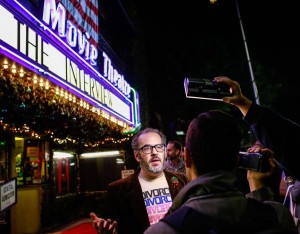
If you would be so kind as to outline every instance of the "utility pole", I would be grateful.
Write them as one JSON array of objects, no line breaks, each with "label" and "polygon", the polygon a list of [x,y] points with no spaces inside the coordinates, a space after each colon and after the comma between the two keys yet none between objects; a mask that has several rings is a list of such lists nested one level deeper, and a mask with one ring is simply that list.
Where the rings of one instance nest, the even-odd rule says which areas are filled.
[{"label": "utility pole", "polygon": [[[240,27],[243,39],[245,49],[248,63],[251,79],[251,81],[253,89],[255,100],[256,104],[260,104],[260,102],[257,88],[256,83],[254,77],[252,66],[251,62],[247,45],[247,43],[243,27],[243,25],[242,21],[238,4],[238,0],[235,0],[235,3],[237,12],[240,25]],[[211,4],[217,4],[217,0],[209,0]]]},{"label": "utility pole", "polygon": [[252,66],[248,50],[247,43],[244,31],[241,17],[237,0],[235,0],[236,7],[239,20],[240,24],[241,31],[244,43],[244,45],[246,53],[251,78],[251,81],[254,93],[255,99],[256,104],[260,104],[260,102],[257,88],[253,73]]}]

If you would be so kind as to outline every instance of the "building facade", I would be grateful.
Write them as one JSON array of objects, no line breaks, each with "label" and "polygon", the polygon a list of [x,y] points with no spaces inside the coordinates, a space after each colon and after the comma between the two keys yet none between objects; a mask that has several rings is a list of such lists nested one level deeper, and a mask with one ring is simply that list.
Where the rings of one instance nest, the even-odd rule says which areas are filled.
[{"label": "building facade", "polygon": [[[127,76],[126,64],[110,46],[119,44],[120,38],[114,41],[114,36],[122,33],[124,40],[128,42],[133,33],[130,23],[118,1],[77,1],[73,6],[73,1],[59,0],[16,0],[12,1],[0,0],[0,84],[0,180],[1,192],[0,229],[9,233],[41,233],[81,214],[85,215],[93,201],[101,199],[107,183],[120,178],[127,167],[127,144],[132,134],[140,128],[140,102],[138,92],[134,87],[133,79]],[[116,21],[123,23],[121,30],[113,26]]]}]

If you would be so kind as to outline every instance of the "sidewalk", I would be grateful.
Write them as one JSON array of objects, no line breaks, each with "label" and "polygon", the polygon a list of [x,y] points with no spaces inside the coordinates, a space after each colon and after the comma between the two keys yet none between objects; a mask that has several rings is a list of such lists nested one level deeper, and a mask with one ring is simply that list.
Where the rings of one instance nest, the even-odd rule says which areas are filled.
[{"label": "sidewalk", "polygon": [[[92,222],[90,218],[83,218],[70,223],[52,232],[45,233],[48,234],[59,234],[70,233],[77,234],[82,233],[82,234],[86,232],[87,233],[92,233],[91,231],[93,230],[92,226]],[[84,230],[82,229],[83,227],[84,229]]]}]

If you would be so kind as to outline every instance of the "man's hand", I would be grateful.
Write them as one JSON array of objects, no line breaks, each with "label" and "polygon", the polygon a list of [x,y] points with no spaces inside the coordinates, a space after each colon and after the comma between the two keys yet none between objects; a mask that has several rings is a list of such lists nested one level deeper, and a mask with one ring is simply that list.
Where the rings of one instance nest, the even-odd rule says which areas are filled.
[{"label": "man's hand", "polygon": [[264,172],[259,172],[248,170],[247,173],[247,178],[251,192],[260,188],[264,187],[264,181],[268,178],[272,176],[275,170],[276,165],[274,161],[274,153],[272,150],[265,148],[258,144],[256,144],[252,146],[254,147],[250,147],[248,150],[249,153],[268,152],[270,156],[269,160],[270,168],[268,171]]},{"label": "man's hand", "polygon": [[238,82],[230,79],[230,78],[223,76],[218,76],[220,77],[215,77],[214,80],[215,81],[218,83],[223,83],[228,85],[229,87],[230,85],[230,91],[232,95],[231,97],[223,97],[223,101],[227,103],[229,103],[238,107],[244,116],[246,115],[249,109],[253,102],[246,97],[245,97],[242,92],[240,86]]},{"label": "man's hand", "polygon": [[107,234],[117,234],[116,228],[117,224],[117,222],[109,219],[104,219],[97,217],[98,216],[94,213],[90,213],[90,216],[93,222],[93,228],[98,232],[96,233]]}]

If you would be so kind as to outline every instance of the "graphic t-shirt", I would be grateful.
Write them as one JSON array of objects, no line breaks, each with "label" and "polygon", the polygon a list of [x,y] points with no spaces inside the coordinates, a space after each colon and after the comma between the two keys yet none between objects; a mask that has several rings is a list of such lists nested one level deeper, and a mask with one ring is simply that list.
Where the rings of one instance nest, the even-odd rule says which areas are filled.
[{"label": "graphic t-shirt", "polygon": [[151,180],[151,182],[146,179],[139,176],[139,181],[141,185],[142,188],[144,201],[148,215],[150,224],[151,225],[158,222],[161,218],[162,219],[172,204],[172,200],[167,181],[164,174],[160,177],[154,180]]}]

